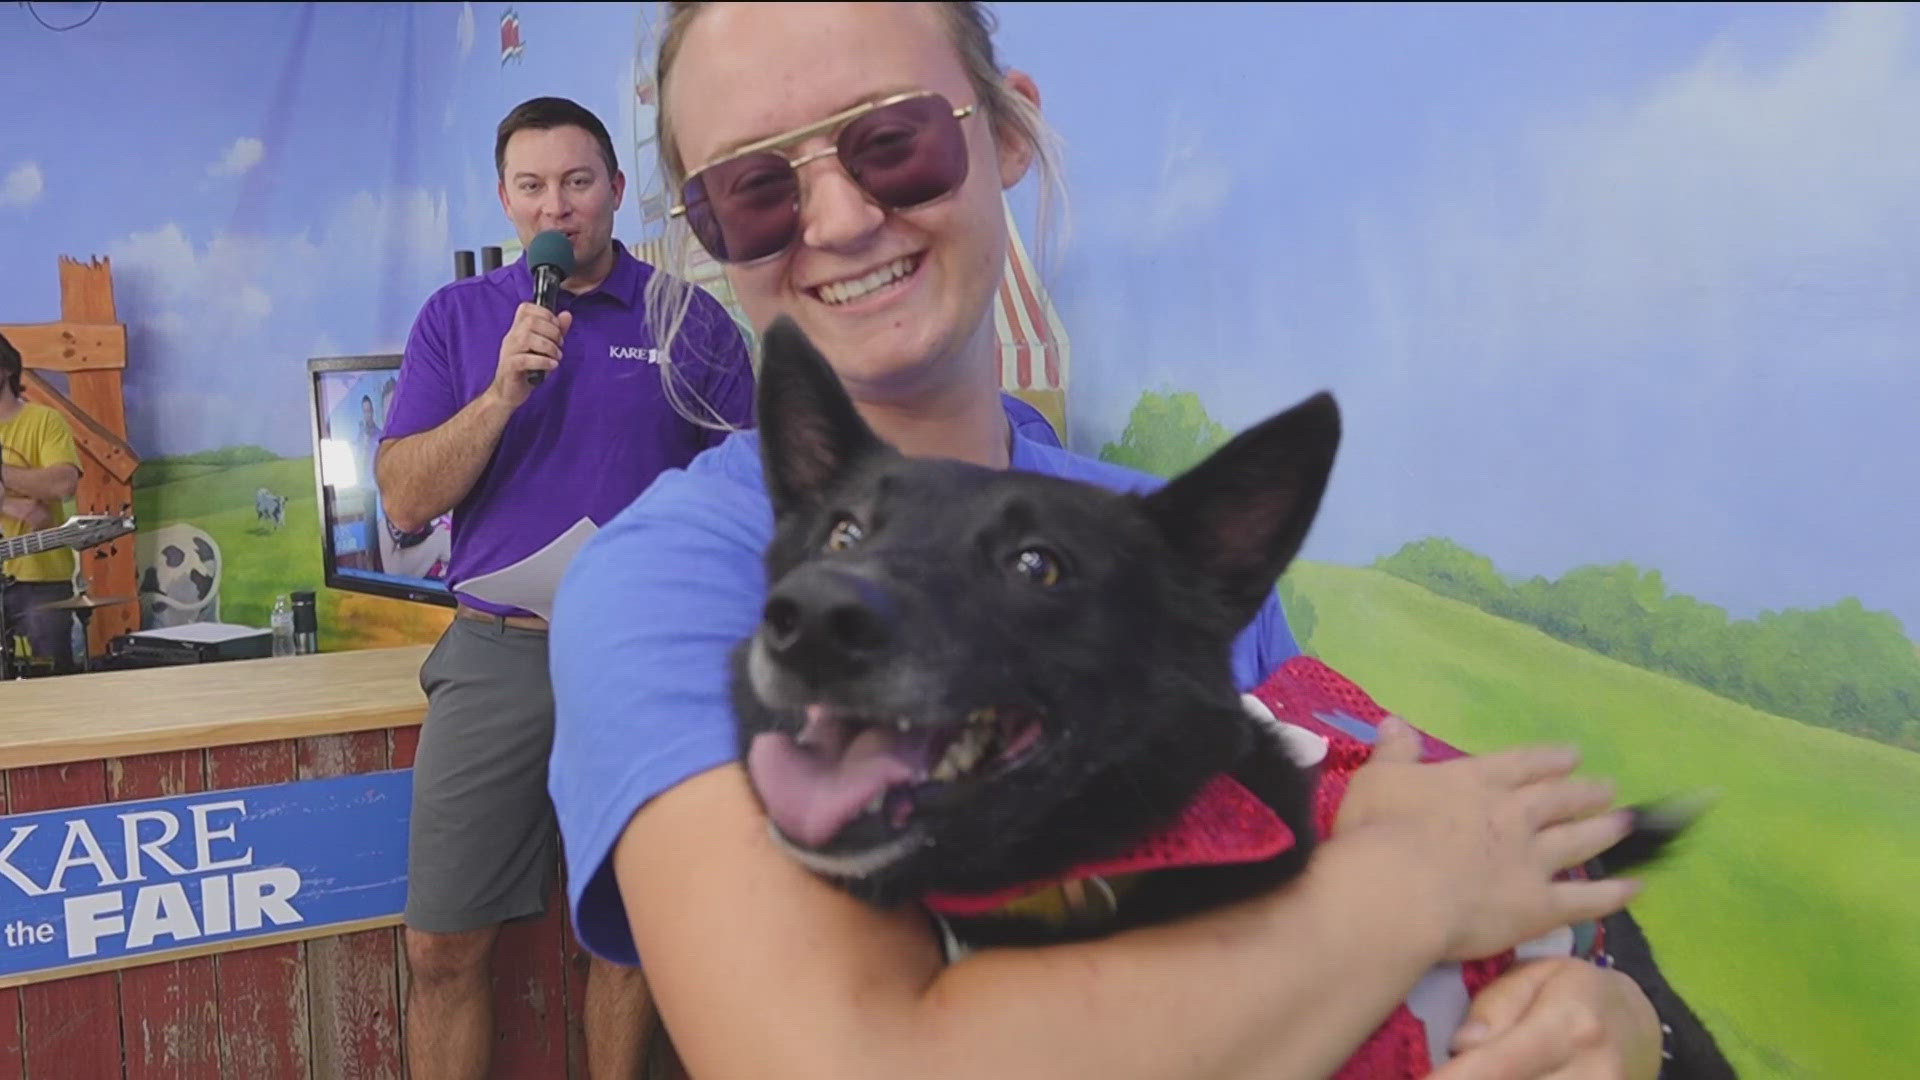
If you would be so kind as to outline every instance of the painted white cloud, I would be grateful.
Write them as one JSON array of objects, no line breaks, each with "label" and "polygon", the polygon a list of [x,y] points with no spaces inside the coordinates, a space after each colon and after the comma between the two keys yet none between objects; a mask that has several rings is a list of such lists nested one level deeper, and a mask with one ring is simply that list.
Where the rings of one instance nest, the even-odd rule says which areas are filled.
[{"label": "painted white cloud", "polygon": [[1099,200],[1086,220],[1094,238],[1138,251],[1146,251],[1186,241],[1190,234],[1214,221],[1226,206],[1235,186],[1235,172],[1223,156],[1210,147],[1201,126],[1175,109],[1168,116],[1159,153],[1159,166],[1146,183]]},{"label": "painted white cloud", "polygon": [[1199,127],[1176,113],[1169,121],[1168,145],[1161,164],[1158,188],[1148,204],[1148,212],[1144,227],[1147,238],[1157,244],[1177,239],[1183,234],[1214,219],[1225,206],[1233,188],[1234,176],[1227,164],[1207,148]]},{"label": "painted white cloud", "polygon": [[1452,153],[1409,181],[1399,206],[1383,201],[1354,221],[1355,281],[1367,301],[1347,339],[1328,333],[1349,397],[1410,432],[1392,462],[1353,456],[1350,475],[1381,519],[1363,541],[1433,530],[1460,537],[1515,573],[1561,573],[1567,566],[1627,556],[1662,568],[1673,587],[1748,614],[1763,607],[1822,606],[1848,594],[1896,612],[1920,634],[1920,591],[1909,584],[1904,505],[1886,498],[1910,477],[1916,460],[1897,403],[1913,401],[1912,342],[1920,327],[1920,148],[1912,103],[1920,98],[1920,8],[1888,5],[1821,8],[1797,39],[1750,47],[1737,26],[1668,75],[1594,101],[1576,114],[1538,115],[1518,152]]},{"label": "painted white cloud", "polygon": [[172,223],[108,244],[122,317],[130,328],[129,415],[136,427],[135,443],[148,453],[169,454],[249,442],[294,456],[308,452],[304,362],[309,356],[398,349],[417,306],[451,269],[447,200],[444,193],[410,190],[385,197],[363,192],[338,205],[317,229],[288,236],[198,238]]},{"label": "painted white cloud", "polygon": [[459,55],[463,61],[472,53],[476,38],[475,16],[472,2],[462,3],[462,10],[457,22],[457,40]]},{"label": "painted white cloud", "polygon": [[37,162],[29,161],[14,167],[0,183],[0,206],[11,206],[24,207],[37,201],[44,191],[44,176]]},{"label": "painted white cloud", "polygon": [[411,189],[396,197],[360,192],[342,205],[324,230],[319,243],[325,256],[360,260],[363,264],[376,255],[386,255],[414,263],[451,264],[448,203],[445,193]]},{"label": "painted white cloud", "polygon": [[1912,103],[1920,98],[1920,67],[1914,66],[1920,16],[1913,7],[1837,7],[1801,47],[1772,62],[1755,59],[1730,40],[1713,44],[1693,65],[1634,94],[1605,102],[1583,116],[1541,118],[1523,161],[1522,186],[1456,172],[1411,222],[1371,218],[1358,223],[1362,268],[1385,332],[1408,347],[1471,336],[1486,374],[1537,363],[1540,350],[1563,347],[1626,354],[1661,346],[1693,358],[1692,377],[1725,380],[1739,363],[1745,380],[1773,349],[1754,347],[1753,333],[1792,310],[1808,324],[1858,325],[1896,318],[1912,302],[1900,292],[1920,239],[1920,147]]},{"label": "painted white cloud", "polygon": [[242,137],[235,140],[220,159],[208,166],[207,171],[211,177],[241,176],[256,166],[264,159],[264,143],[258,138]]},{"label": "painted white cloud", "polygon": [[[178,225],[168,224],[154,231],[134,234],[110,245],[109,255],[116,267],[116,273],[144,277],[146,287],[154,299],[168,304],[185,295],[193,285],[198,257],[192,245]],[[155,316],[162,314],[156,306]]]}]

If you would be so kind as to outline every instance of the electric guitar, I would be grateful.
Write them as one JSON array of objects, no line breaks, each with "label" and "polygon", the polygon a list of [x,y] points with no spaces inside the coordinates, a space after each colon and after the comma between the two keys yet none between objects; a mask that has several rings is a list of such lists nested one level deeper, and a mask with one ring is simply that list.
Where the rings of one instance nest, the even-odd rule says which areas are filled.
[{"label": "electric guitar", "polygon": [[60,526],[29,533],[13,538],[0,540],[0,563],[24,556],[61,548],[81,550],[104,543],[135,531],[137,525],[132,515],[81,515],[72,517]]}]

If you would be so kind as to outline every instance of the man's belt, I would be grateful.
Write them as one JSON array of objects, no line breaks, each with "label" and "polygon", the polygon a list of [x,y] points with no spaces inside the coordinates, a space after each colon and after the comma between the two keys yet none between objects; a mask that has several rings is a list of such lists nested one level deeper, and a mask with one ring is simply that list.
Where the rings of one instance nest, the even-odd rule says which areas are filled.
[{"label": "man's belt", "polygon": [[546,632],[549,628],[547,621],[539,616],[528,615],[518,616],[503,616],[482,611],[464,604],[459,604],[456,608],[457,616],[478,621],[493,623],[497,625]]}]

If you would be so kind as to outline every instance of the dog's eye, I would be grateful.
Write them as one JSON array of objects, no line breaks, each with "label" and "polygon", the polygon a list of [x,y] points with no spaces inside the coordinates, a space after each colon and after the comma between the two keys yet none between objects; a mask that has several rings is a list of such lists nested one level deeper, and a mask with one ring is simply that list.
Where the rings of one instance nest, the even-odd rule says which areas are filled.
[{"label": "dog's eye", "polygon": [[1062,568],[1059,558],[1043,548],[1027,548],[1014,555],[1012,567],[1015,573],[1042,587],[1049,588],[1058,584],[1062,576]]},{"label": "dog's eye", "polygon": [[856,520],[849,516],[842,516],[834,525],[827,538],[826,547],[828,551],[841,551],[852,547],[860,542],[864,537],[864,531]]}]

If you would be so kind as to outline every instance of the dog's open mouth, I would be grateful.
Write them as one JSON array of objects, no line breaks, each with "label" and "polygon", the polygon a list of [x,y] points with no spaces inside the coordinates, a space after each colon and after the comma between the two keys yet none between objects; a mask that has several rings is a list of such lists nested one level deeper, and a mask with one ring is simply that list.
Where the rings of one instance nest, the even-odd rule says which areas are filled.
[{"label": "dog's open mouth", "polygon": [[870,823],[875,837],[892,836],[908,827],[916,808],[955,783],[986,778],[1018,763],[1039,745],[1043,728],[1037,714],[1009,707],[976,709],[959,722],[931,726],[902,718],[878,719],[814,704],[805,709],[800,732],[765,732],[752,739],[745,765],[773,822],[793,844],[823,849],[855,822]]}]

